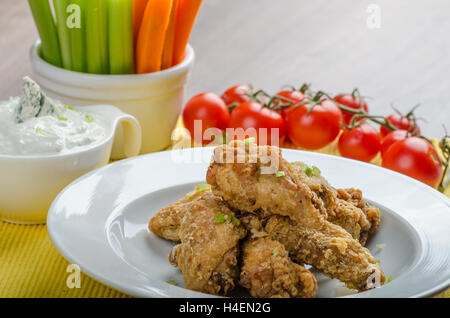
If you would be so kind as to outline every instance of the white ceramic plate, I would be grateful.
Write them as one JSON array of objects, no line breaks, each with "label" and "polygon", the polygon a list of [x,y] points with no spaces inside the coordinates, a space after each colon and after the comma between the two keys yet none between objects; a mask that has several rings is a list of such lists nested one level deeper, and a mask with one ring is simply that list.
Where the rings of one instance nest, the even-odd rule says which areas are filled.
[{"label": "white ceramic plate", "polygon": [[[205,297],[210,296],[185,289],[181,272],[167,263],[167,256],[173,244],[155,236],[147,228],[148,221],[159,209],[174,202],[192,190],[193,186],[204,181],[212,151],[211,147],[157,153],[120,161],[92,172],[80,178],[67,187],[55,200],[48,214],[48,232],[53,243],[69,262],[79,265],[86,274],[112,287],[131,295],[141,297]],[[450,200],[435,190],[410,178],[376,166],[342,158],[314,153],[290,150],[283,150],[284,157],[289,161],[301,161],[318,166],[330,183],[337,187],[357,187],[363,190],[365,197],[382,209],[382,222],[379,232],[368,242],[368,247],[381,264],[386,276],[392,276],[392,281],[379,288],[354,295],[349,297],[421,297],[434,295],[450,286]],[[341,282],[318,275],[318,297],[334,297],[340,294]],[[379,251],[375,244],[386,244],[385,248]],[[167,284],[168,279],[177,282],[177,286]]]}]

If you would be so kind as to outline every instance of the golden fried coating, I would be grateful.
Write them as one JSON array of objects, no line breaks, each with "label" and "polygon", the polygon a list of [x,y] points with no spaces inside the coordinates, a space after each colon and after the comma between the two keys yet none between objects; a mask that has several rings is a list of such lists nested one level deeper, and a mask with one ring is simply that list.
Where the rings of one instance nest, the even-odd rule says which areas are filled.
[{"label": "golden fried coating", "polygon": [[326,230],[319,231],[302,226],[291,220],[285,217],[277,216],[272,216],[266,224],[265,229],[272,239],[277,240],[285,246],[291,257],[296,263],[303,264],[310,264],[326,275],[332,278],[336,278],[345,283],[348,288],[362,290],[373,288],[377,282],[381,285],[385,282],[385,278],[380,266],[367,249],[363,247],[344,230],[335,224],[329,223]]},{"label": "golden fried coating", "polygon": [[[234,141],[227,145],[220,146],[215,149],[213,159],[207,173],[207,181],[212,187],[213,193],[221,197],[232,207],[241,211],[252,212],[257,212],[261,215],[267,215],[276,214],[286,216],[308,227],[320,229],[323,225],[327,216],[321,200],[309,188],[305,183],[300,182],[298,174],[289,163],[282,158],[280,149],[276,147],[259,147],[253,144],[247,145],[240,141]],[[282,177],[276,177],[277,172],[282,174]]]},{"label": "golden fried coating", "polygon": [[366,202],[362,199],[362,193],[360,190],[348,189],[354,194],[355,198],[344,190],[337,190],[328,183],[322,176],[314,174],[307,175],[305,168],[305,164],[301,162],[295,162],[291,164],[298,175],[301,182],[304,182],[322,200],[327,211],[327,220],[342,227],[351,234],[353,238],[359,240],[362,245],[365,245],[369,234],[373,234],[376,232],[380,218],[379,210],[375,207],[369,207]]},{"label": "golden fried coating", "polygon": [[[323,201],[327,214],[327,220],[342,227],[348,232],[364,246],[367,240],[368,236],[375,233],[380,223],[380,213],[378,208],[371,206],[363,199],[361,191],[356,189],[335,189],[321,176],[307,176],[303,169],[303,163],[295,161],[292,165],[300,180],[306,184]],[[199,197],[199,192],[188,198],[186,197],[171,205],[160,210],[151,220],[149,224],[149,229],[155,234],[163,238],[177,242],[180,241],[178,235],[178,231],[182,218],[186,212],[186,204]]]},{"label": "golden fried coating", "polygon": [[169,262],[181,269],[187,288],[197,291],[217,295],[224,295],[233,289],[239,276],[238,266],[239,246],[239,240],[245,237],[247,231],[236,220],[233,213],[221,199],[215,196],[209,191],[204,191],[196,198],[180,205],[184,213],[177,234],[182,243],[173,248],[169,256]]},{"label": "golden fried coating", "polygon": [[[285,216],[273,225],[267,224],[265,229],[273,238],[284,244],[296,262],[310,264],[322,271],[328,276],[342,280],[350,288],[364,289],[374,287],[367,282],[373,277],[382,284],[384,280],[384,276],[379,265],[366,249],[347,232],[339,226],[328,221],[324,201],[301,180],[298,171],[281,157],[281,151],[275,147],[259,147],[255,145],[246,145],[242,142],[234,141],[227,145],[217,147],[207,174],[207,181],[212,187],[213,193],[224,198],[230,206],[238,210],[255,214],[261,219],[266,219],[272,216]],[[277,224],[285,225],[289,232],[285,233],[282,226],[278,228]]]},{"label": "golden fried coating", "polygon": [[[380,221],[379,209],[370,206],[363,198],[361,191],[354,189],[336,190],[318,173],[310,173],[301,162],[290,164],[282,158],[280,149],[276,147],[262,147],[233,140],[229,145],[217,147],[207,174],[207,181],[213,190],[198,191],[159,211],[150,221],[149,229],[158,236],[181,243],[175,246],[169,255],[169,262],[181,269],[187,288],[197,291],[218,295],[225,295],[235,287],[237,281],[255,297],[314,297],[317,289],[317,283],[311,272],[304,268],[302,264],[310,264],[331,278],[337,278],[353,289],[363,290],[383,285],[385,278],[380,266],[367,249],[363,247],[369,235],[375,233]],[[241,242],[248,232],[250,236]],[[239,270],[238,258],[242,259]]]},{"label": "golden fried coating", "polygon": [[356,207],[362,210],[367,219],[371,225],[369,230],[367,234],[371,235],[375,234],[378,229],[380,222],[380,211],[378,207],[372,206],[365,201],[362,194],[361,190],[351,188],[347,189],[338,189],[338,197],[340,200],[344,200],[350,203]]},{"label": "golden fried coating", "polygon": [[286,250],[282,244],[267,237],[251,238],[242,245],[242,265],[240,277],[240,284],[249,290],[251,296],[265,298],[286,298],[290,297],[303,298],[314,298],[317,290],[317,282],[313,274],[308,270],[301,266],[296,264],[291,261]]},{"label": "golden fried coating", "polygon": [[159,237],[176,242],[179,242],[180,240],[178,232],[181,224],[181,221],[184,216],[189,210],[189,208],[193,201],[198,200],[201,196],[202,192],[197,193],[190,197],[185,197],[181,199],[173,204],[160,210],[156,215],[152,217],[149,223],[149,230]]}]

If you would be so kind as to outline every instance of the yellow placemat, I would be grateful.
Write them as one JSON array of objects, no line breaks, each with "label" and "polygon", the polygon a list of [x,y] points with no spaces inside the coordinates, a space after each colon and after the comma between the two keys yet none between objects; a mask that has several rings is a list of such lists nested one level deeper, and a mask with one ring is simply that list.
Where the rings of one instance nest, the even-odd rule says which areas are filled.
[{"label": "yellow placemat", "polygon": [[[51,242],[48,236],[46,226],[18,225],[11,224],[0,221],[0,298],[15,297],[98,297],[106,298],[113,297],[129,297],[124,294],[106,286],[81,273],[78,289],[73,276],[74,268],[67,267],[70,265],[58,252]],[[334,144],[320,151],[326,153],[337,154],[336,146]],[[436,297],[443,298],[450,298],[450,289]],[[180,132],[177,139],[183,138],[183,132]],[[446,192],[450,197],[450,185]]]}]

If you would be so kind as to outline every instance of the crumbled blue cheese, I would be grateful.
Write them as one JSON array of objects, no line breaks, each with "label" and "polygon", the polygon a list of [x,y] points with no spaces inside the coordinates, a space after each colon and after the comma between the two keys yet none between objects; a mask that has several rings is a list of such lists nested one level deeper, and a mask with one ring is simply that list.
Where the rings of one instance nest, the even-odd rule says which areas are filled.
[{"label": "crumbled blue cheese", "polygon": [[35,117],[44,116],[48,115],[53,114],[55,110],[53,105],[51,101],[41,90],[38,84],[28,77],[23,78],[23,93],[17,106],[15,111],[16,113],[16,119],[17,123],[22,123],[28,119]]}]

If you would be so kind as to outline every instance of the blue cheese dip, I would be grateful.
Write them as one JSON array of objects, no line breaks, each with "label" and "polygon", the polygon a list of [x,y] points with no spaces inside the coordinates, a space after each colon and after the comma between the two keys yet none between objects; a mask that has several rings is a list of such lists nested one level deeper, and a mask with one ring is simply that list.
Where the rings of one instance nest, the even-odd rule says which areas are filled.
[{"label": "blue cheese dip", "polygon": [[23,92],[22,97],[13,97],[8,101],[0,102],[0,154],[7,155],[43,155],[62,154],[77,151],[106,139],[106,128],[99,116],[86,113],[81,110],[53,101],[44,94],[36,83],[29,78],[24,77]]}]

